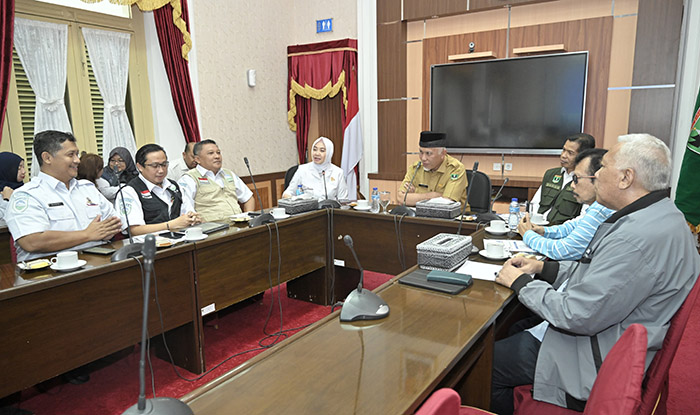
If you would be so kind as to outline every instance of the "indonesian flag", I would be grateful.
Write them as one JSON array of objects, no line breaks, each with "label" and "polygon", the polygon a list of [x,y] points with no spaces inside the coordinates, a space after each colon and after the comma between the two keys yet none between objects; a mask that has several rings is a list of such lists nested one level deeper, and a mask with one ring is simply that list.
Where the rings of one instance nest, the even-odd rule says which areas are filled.
[{"label": "indonesian flag", "polygon": [[356,68],[352,67],[352,76],[348,76],[347,95],[347,105],[343,128],[344,129],[341,167],[344,172],[346,178],[348,191],[348,198],[351,200],[357,200],[357,184],[358,180],[356,172],[356,167],[362,157],[363,148],[357,88],[357,75]]}]

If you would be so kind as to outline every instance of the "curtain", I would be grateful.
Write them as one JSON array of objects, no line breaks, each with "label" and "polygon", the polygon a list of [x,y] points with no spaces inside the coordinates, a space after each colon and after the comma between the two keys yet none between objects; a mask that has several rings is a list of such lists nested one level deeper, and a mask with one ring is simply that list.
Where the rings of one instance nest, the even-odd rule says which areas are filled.
[{"label": "curtain", "polygon": [[[174,15],[177,11],[170,6],[165,6],[154,11],[154,17],[160,46],[176,113],[187,142],[199,142],[201,139],[188,65],[181,49],[183,44],[183,32],[171,24]],[[182,19],[187,30],[188,17],[186,0],[180,0]]]},{"label": "curtain", "polygon": [[309,103],[309,99],[321,100],[327,97],[332,98],[342,91],[343,101],[343,126],[344,130],[342,164],[349,186],[349,198],[356,199],[357,167],[362,154],[362,142],[357,94],[357,39],[343,39],[340,40],[293,46],[288,46],[288,122],[291,130],[296,131],[299,162],[304,164],[308,139],[308,125],[310,118],[310,104],[300,108],[299,102]]},{"label": "curtain", "polygon": [[[34,134],[45,130],[72,131],[64,101],[66,82],[67,48],[67,25],[24,19],[15,17],[14,38],[14,44],[32,89],[36,96],[36,103],[34,126]],[[32,163],[31,175],[36,176],[39,171],[37,163]],[[33,154],[33,161],[37,156]]]},{"label": "curtain", "polygon": [[[8,99],[9,85],[11,75],[13,43],[14,19],[14,0],[2,0],[0,7],[0,27],[3,31],[0,35],[0,82],[2,86],[0,89],[0,131],[1,133],[3,127],[7,103]],[[2,139],[2,134],[0,133],[0,140]]]},{"label": "curtain", "polygon": [[124,147],[130,151],[133,156],[136,152],[136,144],[132,129],[125,109],[129,64],[129,52],[130,34],[126,33],[86,28],[81,28],[99,90],[104,102],[103,154],[107,154],[116,147]]}]

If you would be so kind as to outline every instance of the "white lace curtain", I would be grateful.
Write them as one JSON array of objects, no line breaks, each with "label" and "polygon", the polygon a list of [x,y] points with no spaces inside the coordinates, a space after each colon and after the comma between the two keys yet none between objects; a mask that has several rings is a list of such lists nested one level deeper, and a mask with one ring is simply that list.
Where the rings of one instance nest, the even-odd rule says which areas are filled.
[{"label": "white lace curtain", "polygon": [[[36,98],[36,105],[34,125],[34,134],[45,130],[72,131],[64,101],[66,82],[67,48],[67,38],[68,28],[66,24],[58,24],[19,18],[15,18],[14,35],[14,45]],[[36,155],[33,154],[31,175],[36,176],[39,171]]]},{"label": "white lace curtain", "polygon": [[127,88],[129,60],[129,50],[130,34],[119,32],[85,28],[81,28],[84,37],[97,83],[104,102],[103,153],[106,157],[114,147],[124,147],[130,151],[133,157],[136,152],[136,145],[132,129],[125,108],[125,103]]}]

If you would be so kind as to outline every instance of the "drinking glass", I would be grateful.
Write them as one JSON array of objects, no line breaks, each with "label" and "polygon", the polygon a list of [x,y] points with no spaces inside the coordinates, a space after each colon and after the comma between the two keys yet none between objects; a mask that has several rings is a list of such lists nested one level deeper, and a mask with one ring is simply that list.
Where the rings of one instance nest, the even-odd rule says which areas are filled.
[{"label": "drinking glass", "polygon": [[383,209],[383,214],[389,214],[386,210],[388,205],[389,205],[390,199],[390,192],[388,191],[382,191],[380,192],[379,193],[380,199],[380,203]]}]

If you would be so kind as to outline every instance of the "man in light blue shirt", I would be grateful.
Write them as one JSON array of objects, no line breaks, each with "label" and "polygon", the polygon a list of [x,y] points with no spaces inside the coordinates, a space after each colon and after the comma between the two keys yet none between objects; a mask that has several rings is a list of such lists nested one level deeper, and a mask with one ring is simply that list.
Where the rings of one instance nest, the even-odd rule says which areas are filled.
[{"label": "man in light blue shirt", "polygon": [[599,226],[615,212],[596,202],[596,194],[594,186],[594,175],[601,165],[602,156],[608,151],[603,149],[588,149],[577,155],[575,162],[575,169],[572,176],[572,182],[573,193],[578,202],[590,205],[584,216],[573,219],[556,226],[544,227],[533,224],[530,220],[529,215],[525,215],[518,227],[518,231],[527,245],[534,250],[554,260],[576,260],[581,258]]}]

